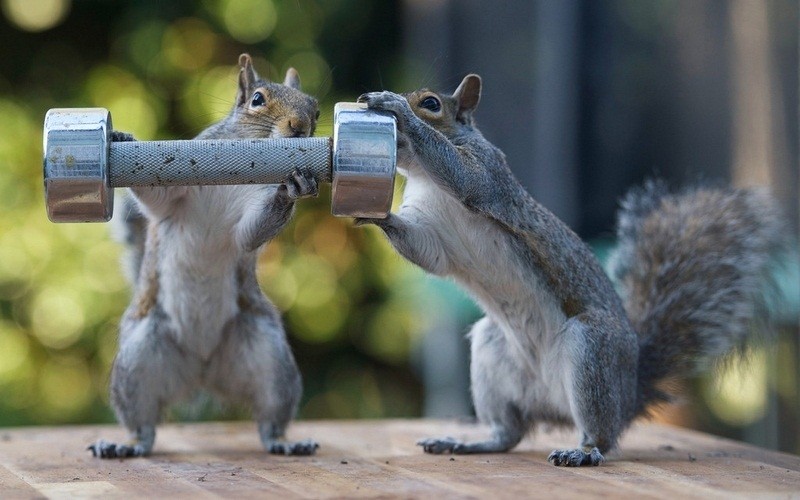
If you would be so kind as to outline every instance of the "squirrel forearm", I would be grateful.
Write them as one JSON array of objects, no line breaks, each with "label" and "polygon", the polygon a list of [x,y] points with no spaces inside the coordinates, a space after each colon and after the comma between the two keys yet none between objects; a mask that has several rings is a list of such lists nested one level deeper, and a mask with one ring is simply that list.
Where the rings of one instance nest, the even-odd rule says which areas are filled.
[{"label": "squirrel forearm", "polygon": [[361,219],[362,223],[371,223],[380,227],[384,232],[396,251],[408,260],[434,275],[444,275],[448,268],[448,259],[440,238],[433,226],[421,222],[409,217],[397,214],[391,214],[385,219]]},{"label": "squirrel forearm", "polygon": [[491,180],[485,169],[480,167],[483,163],[482,159],[474,152],[467,148],[456,146],[441,133],[414,116],[413,121],[409,122],[406,132],[410,143],[414,145],[415,152],[421,166],[438,186],[449,194],[462,201],[475,198],[477,187],[491,184]]},{"label": "squirrel forearm", "polygon": [[254,251],[275,237],[286,225],[291,219],[294,209],[294,201],[287,193],[286,187],[282,185],[257,208],[245,212],[236,227],[236,240],[239,247],[246,251]]}]

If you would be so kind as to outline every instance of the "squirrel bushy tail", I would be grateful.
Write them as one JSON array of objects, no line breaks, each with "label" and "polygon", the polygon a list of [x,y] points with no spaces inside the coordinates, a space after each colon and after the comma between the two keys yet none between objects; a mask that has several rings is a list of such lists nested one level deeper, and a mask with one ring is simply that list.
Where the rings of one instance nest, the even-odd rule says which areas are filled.
[{"label": "squirrel bushy tail", "polygon": [[621,287],[625,307],[640,342],[638,370],[638,412],[645,413],[649,404],[668,401],[670,395],[658,388],[663,381],[696,373],[713,358],[723,355],[744,344],[756,324],[768,318],[767,298],[772,287],[768,272],[773,255],[783,247],[785,236],[781,214],[772,198],[765,191],[742,189],[715,189],[697,188],[678,194],[670,194],[663,183],[650,182],[624,197],[618,219],[618,247],[612,261],[612,274]]}]

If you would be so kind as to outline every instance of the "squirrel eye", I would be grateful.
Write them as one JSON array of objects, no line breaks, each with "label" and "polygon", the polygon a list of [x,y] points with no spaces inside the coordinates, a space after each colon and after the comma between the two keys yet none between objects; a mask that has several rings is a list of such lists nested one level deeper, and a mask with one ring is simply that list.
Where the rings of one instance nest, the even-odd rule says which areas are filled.
[{"label": "squirrel eye", "polygon": [[253,96],[251,101],[251,105],[255,107],[258,106],[263,106],[267,103],[266,102],[264,95],[260,92],[255,92]]},{"label": "squirrel eye", "polygon": [[436,112],[440,111],[441,107],[440,100],[433,96],[427,96],[420,104],[420,106],[432,112]]}]

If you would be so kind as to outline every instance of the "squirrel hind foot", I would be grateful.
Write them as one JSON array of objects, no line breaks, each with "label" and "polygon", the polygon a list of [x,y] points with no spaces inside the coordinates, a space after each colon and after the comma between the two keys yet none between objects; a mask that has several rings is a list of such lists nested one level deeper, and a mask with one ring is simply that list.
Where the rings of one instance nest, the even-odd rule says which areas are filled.
[{"label": "squirrel hind foot", "polygon": [[305,439],[305,440],[294,442],[290,442],[273,440],[266,444],[266,448],[269,453],[272,454],[299,456],[305,456],[314,455],[319,446],[317,442],[311,439]]},{"label": "squirrel hind foot", "polygon": [[428,438],[419,440],[416,444],[423,447],[424,453],[434,454],[453,453],[457,453],[457,449],[464,445],[460,442],[451,437],[445,437],[443,438]]},{"label": "squirrel hind foot", "polygon": [[94,443],[90,444],[87,448],[95,458],[108,459],[141,457],[149,454],[141,444],[125,445],[120,445],[100,439]]},{"label": "squirrel hind foot", "polygon": [[573,467],[589,465],[598,466],[606,460],[596,446],[587,452],[581,449],[554,450],[548,457],[547,461],[556,466],[564,466]]}]

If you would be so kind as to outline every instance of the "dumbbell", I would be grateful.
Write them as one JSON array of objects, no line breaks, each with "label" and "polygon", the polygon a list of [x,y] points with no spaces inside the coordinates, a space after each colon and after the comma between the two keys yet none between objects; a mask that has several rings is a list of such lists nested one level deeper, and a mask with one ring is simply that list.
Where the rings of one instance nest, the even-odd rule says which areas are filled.
[{"label": "dumbbell", "polygon": [[115,142],[110,140],[112,125],[110,111],[101,108],[51,109],[46,115],[44,125],[44,178],[46,207],[49,219],[54,222],[105,222],[112,217],[114,187],[261,184],[277,184],[286,180],[295,168],[309,169],[318,182],[332,182],[332,213],[337,216],[385,218],[391,207],[396,166],[396,120],[391,114],[369,110],[361,103],[338,103],[334,108],[334,137],[218,140],[190,140]]}]

